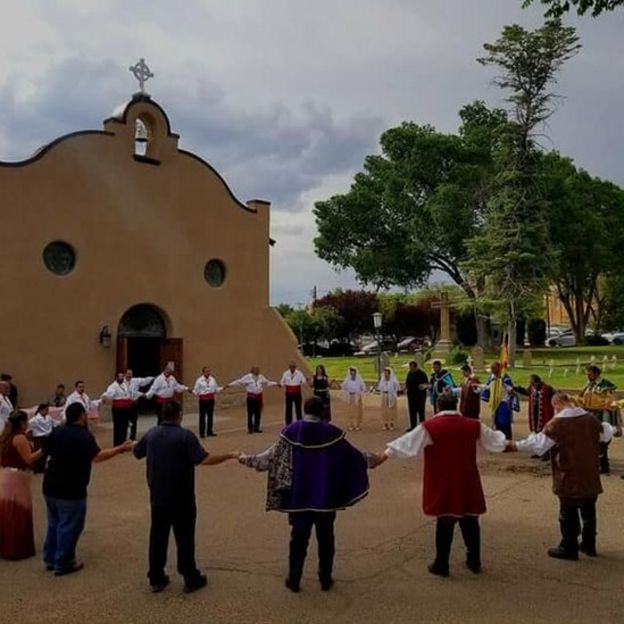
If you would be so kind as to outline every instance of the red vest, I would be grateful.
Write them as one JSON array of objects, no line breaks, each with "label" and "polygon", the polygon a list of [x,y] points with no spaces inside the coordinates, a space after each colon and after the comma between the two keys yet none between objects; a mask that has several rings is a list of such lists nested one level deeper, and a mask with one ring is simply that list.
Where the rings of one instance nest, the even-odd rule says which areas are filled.
[{"label": "red vest", "polygon": [[434,443],[425,448],[425,454],[423,484],[423,510],[425,514],[435,516],[450,516],[479,515],[486,511],[485,501],[476,459],[476,445],[479,439],[481,426],[479,421],[463,417],[460,413],[447,415],[438,415],[422,424]]}]

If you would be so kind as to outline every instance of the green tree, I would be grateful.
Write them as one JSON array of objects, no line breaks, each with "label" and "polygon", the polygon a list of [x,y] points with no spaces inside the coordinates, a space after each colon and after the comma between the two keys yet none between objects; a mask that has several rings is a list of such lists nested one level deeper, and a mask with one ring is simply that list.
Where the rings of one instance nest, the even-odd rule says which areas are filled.
[{"label": "green tree", "polygon": [[[605,12],[612,11],[618,7],[624,5],[624,0],[539,0],[541,4],[547,6],[545,16],[558,18],[575,7],[578,15],[585,15],[590,9],[593,18]],[[536,0],[523,0],[523,7],[525,8],[533,4]]]},{"label": "green tree", "polygon": [[544,123],[552,114],[556,96],[552,89],[562,65],[576,54],[580,46],[574,29],[562,26],[559,21],[552,21],[531,32],[517,25],[506,26],[498,40],[483,45],[487,54],[477,60],[481,64],[494,67],[498,73],[493,82],[506,91],[510,117],[496,160],[498,171],[485,214],[484,227],[469,243],[470,257],[464,266],[476,276],[487,276],[481,304],[495,311],[505,326],[509,344],[510,363],[515,362],[516,326],[518,320],[532,313],[536,302],[547,289],[550,265],[548,227],[546,216],[546,204],[540,191],[537,163],[540,152],[535,140]]},{"label": "green tree", "polygon": [[357,174],[348,192],[316,203],[314,211],[318,230],[315,246],[318,255],[337,268],[353,268],[361,281],[382,288],[393,286],[409,288],[423,285],[434,271],[442,271],[462,288],[474,303],[483,278],[469,279],[461,264],[467,257],[466,241],[475,235],[482,220],[494,173],[494,154],[500,145],[502,129],[506,124],[506,114],[500,109],[489,110],[482,102],[475,102],[460,110],[461,127],[458,134],[439,133],[431,126],[406,122],[383,133],[380,140],[382,154],[366,157],[363,171]]},{"label": "green tree", "polygon": [[[592,177],[585,171],[577,170],[572,161],[554,152],[543,156],[540,162],[542,191],[549,207],[547,211],[549,234],[554,252],[551,274],[559,296],[567,312],[578,343],[585,341],[585,332],[591,316],[600,327],[601,323],[602,308],[615,291],[601,288],[601,283],[608,278],[608,285],[614,284],[613,276],[619,275],[624,257],[624,190],[611,183]],[[613,306],[608,313],[613,317]]]}]

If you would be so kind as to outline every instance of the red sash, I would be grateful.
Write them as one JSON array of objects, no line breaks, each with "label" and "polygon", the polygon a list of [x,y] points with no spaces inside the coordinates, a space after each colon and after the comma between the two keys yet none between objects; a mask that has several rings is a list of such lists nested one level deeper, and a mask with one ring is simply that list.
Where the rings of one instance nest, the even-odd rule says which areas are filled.
[{"label": "red sash", "polygon": [[112,402],[112,407],[115,408],[126,409],[130,407],[135,403],[132,399],[113,399]]},{"label": "red sash", "polygon": [[285,389],[286,394],[291,395],[297,395],[301,394],[301,386],[293,385],[287,385],[286,384]]},{"label": "red sash", "polygon": [[255,394],[257,393],[253,393],[247,392],[247,397],[248,399],[252,399],[258,401],[262,406],[263,400],[263,394],[261,393]]},{"label": "red sash", "polygon": [[199,400],[202,401],[209,401],[214,400],[216,394],[212,393],[205,393],[207,394],[202,394],[198,395]]},{"label": "red sash", "polygon": [[167,397],[155,396],[157,403],[164,404],[172,400],[174,398],[172,397]]}]

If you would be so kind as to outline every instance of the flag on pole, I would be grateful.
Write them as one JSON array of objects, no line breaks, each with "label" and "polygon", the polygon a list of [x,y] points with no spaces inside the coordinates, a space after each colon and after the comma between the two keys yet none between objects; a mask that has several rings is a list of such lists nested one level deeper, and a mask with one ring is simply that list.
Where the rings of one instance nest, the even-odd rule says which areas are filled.
[{"label": "flag on pole", "polygon": [[489,402],[493,414],[502,401],[504,396],[503,379],[507,372],[509,365],[508,347],[507,340],[507,336],[505,336],[501,345],[500,358],[500,371],[498,376],[492,385],[491,389]]}]

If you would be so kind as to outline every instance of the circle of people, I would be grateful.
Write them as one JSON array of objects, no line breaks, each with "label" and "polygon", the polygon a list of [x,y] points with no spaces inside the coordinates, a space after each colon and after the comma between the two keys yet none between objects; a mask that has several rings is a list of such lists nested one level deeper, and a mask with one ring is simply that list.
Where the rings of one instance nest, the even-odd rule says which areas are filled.
[{"label": "circle of people", "polygon": [[[268,473],[266,509],[288,513],[291,534],[287,588],[298,593],[310,534],[315,526],[319,550],[319,583],[324,592],[333,586],[336,512],[360,502],[369,492],[368,472],[392,457],[415,457],[424,453],[423,512],[435,518],[435,559],[427,568],[433,575],[449,576],[449,559],[455,523],[459,523],[466,548],[466,568],[477,575],[481,569],[479,516],[487,510],[476,458],[477,445],[490,452],[523,451],[552,460],[553,490],[559,499],[560,544],[547,552],[553,558],[578,560],[579,552],[596,557],[596,500],[601,491],[600,473],[609,473],[608,444],[623,433],[614,384],[603,378],[599,366],[587,367],[587,384],[578,396],[557,391],[533,374],[528,388],[516,386],[500,362],[492,363],[487,381],[483,384],[468,365],[462,366],[463,381],[456,387],[451,373],[434,360],[432,374],[428,377],[416,362],[410,362],[403,390],[392,369],[385,368],[375,388],[380,392],[383,430],[395,430],[398,394],[405,389],[410,423],[405,433],[375,453],[359,450],[346,440],[346,432],[331,423],[330,382],[322,365],[309,380],[292,361],[279,382],[267,380],[256,366],[240,378],[220,387],[206,366],[192,389],[178,382],[169,366],[156,378],[135,378],[131,371],[120,373],[98,400],[91,401],[81,380],[67,399],[60,385],[50,403],[62,413],[61,424],[50,416],[50,404],[41,404],[30,419],[26,411],[13,409],[9,395],[13,390],[10,378],[0,380],[0,557],[19,560],[35,555],[30,471],[43,472],[43,491],[47,512],[47,530],[43,551],[44,567],[58,577],[80,571],[84,564],[76,558],[77,544],[85,524],[91,466],[131,450],[137,459],[146,459],[151,509],[148,576],[151,592],[162,592],[171,581],[165,571],[169,533],[173,527],[178,553],[178,571],[184,579],[184,592],[196,591],[208,582],[195,562],[194,541],[196,514],[194,472],[198,465],[216,465],[235,458],[243,465]],[[245,389],[249,433],[260,433],[264,388],[274,386],[284,387],[286,424],[277,441],[263,452],[252,456],[236,451],[223,454],[208,453],[191,430],[182,427],[182,405],[173,399],[176,393],[191,392],[198,398],[200,437],[213,436],[215,394],[235,385]],[[349,430],[361,429],[363,397],[368,390],[356,367],[350,367],[340,389],[347,407]],[[88,426],[101,401],[112,404],[114,446],[101,450]],[[153,399],[158,423],[135,443],[139,398]],[[528,395],[530,435],[517,443],[512,440],[513,413],[519,410],[518,395]],[[489,402],[492,413],[492,428],[479,421],[481,401]],[[430,398],[435,416],[425,419],[426,395]],[[303,403],[303,386],[311,385],[314,396]]]}]

